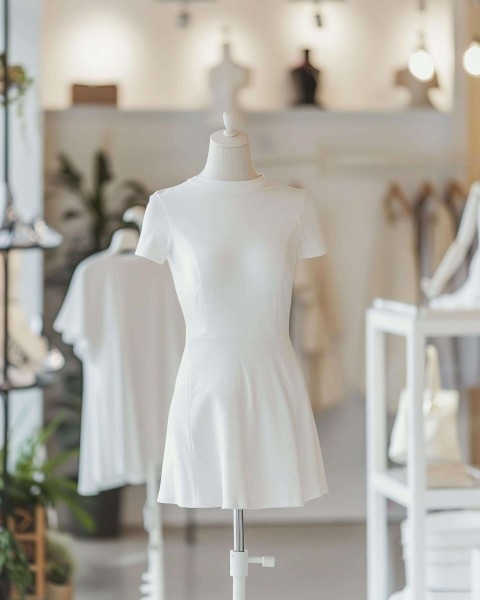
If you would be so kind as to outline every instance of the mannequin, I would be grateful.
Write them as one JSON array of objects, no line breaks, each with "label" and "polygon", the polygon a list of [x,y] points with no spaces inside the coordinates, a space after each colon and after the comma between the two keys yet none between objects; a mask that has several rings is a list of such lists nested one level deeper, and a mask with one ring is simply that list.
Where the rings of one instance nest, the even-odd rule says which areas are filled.
[{"label": "mannequin", "polygon": [[238,131],[234,128],[235,122],[235,116],[229,113],[224,113],[225,130],[216,131],[211,135],[208,154],[206,164],[199,176],[209,179],[221,181],[245,181],[255,179],[261,175],[256,172],[252,161],[249,140],[248,136]]},{"label": "mannequin", "polygon": [[295,106],[308,105],[323,108],[321,101],[317,100],[317,92],[321,87],[322,72],[313,65],[310,60],[310,50],[305,48],[303,61],[301,65],[291,71],[292,80],[295,88],[296,96],[294,103]]},{"label": "mannequin", "polygon": [[462,265],[475,238],[475,234],[480,235],[480,182],[475,182],[470,190],[457,236],[455,240],[450,247],[432,278],[424,278],[421,283],[421,288],[429,299],[431,308],[452,309],[480,309],[480,247],[476,252],[472,259],[467,280],[455,293],[439,295],[451,278]]},{"label": "mannequin", "polygon": [[[226,111],[223,115],[225,130],[217,131],[211,135],[206,164],[199,177],[221,181],[246,181],[258,178],[260,174],[255,170],[251,155],[249,140],[247,135],[236,130],[236,117]],[[244,531],[243,510],[236,508],[233,512],[234,547],[230,554],[230,573],[233,579],[233,600],[245,600],[245,578],[248,574],[248,563],[254,563],[260,564],[265,567],[274,567],[274,557],[261,557],[249,556],[244,543]]]},{"label": "mannequin", "polygon": [[404,87],[409,91],[410,95],[409,107],[414,108],[435,108],[429,96],[429,91],[433,89],[439,89],[440,86],[436,72],[430,81],[421,81],[415,78],[410,72],[407,67],[396,72],[395,77],[395,85],[398,87]]},{"label": "mannequin", "polygon": [[238,92],[249,83],[249,78],[250,70],[238,64],[232,59],[230,45],[228,42],[223,45],[222,54],[222,58],[219,64],[212,68],[210,72],[210,84],[212,101],[211,112],[211,118],[217,126],[223,110],[232,113],[238,110],[237,101]]}]

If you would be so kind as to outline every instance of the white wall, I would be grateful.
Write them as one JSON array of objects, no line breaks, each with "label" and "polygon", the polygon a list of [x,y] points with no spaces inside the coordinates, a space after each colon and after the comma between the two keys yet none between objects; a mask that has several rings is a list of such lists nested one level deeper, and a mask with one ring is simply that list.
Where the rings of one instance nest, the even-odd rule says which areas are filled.
[{"label": "white wall", "polygon": [[[249,110],[272,110],[284,108],[288,102],[288,69],[298,64],[301,48],[312,47],[314,60],[324,71],[324,99],[327,106],[340,110],[367,110],[394,109],[404,106],[407,98],[405,90],[393,88],[393,72],[405,65],[409,54],[417,44],[418,17],[415,0],[350,0],[322,4],[325,26],[321,31],[313,25],[313,3],[305,1],[277,0],[223,0],[193,3],[193,23],[186,29],[179,29],[174,22],[181,3],[153,0],[44,0],[43,73],[42,97],[45,108],[68,107],[71,83],[118,83],[120,87],[120,104],[123,109],[198,109],[208,105],[207,69],[218,61],[224,24],[231,25],[234,54],[238,61],[252,68],[252,84],[242,92],[242,103]],[[452,25],[450,0],[430,0],[426,19],[428,44],[437,64],[443,90],[436,96],[440,107],[450,109],[452,94]]]}]

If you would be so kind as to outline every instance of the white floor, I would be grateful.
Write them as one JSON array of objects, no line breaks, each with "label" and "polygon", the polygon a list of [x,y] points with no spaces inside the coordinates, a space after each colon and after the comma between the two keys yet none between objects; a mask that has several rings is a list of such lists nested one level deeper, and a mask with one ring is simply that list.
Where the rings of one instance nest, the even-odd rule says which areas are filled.
[{"label": "white floor", "polygon": [[[313,526],[250,527],[246,532],[246,547],[254,554],[274,554],[278,562],[275,570],[252,566],[247,582],[247,600],[264,600],[268,598],[279,600],[364,600],[366,596],[365,527],[361,525],[321,525]],[[211,600],[231,598],[231,581],[229,575],[229,550],[232,545],[230,528],[198,528],[196,543],[192,545],[186,544],[184,531],[180,529],[166,530],[166,542],[167,600]],[[145,535],[139,532],[126,535],[116,540],[91,541],[75,540],[75,549],[79,562],[75,600],[135,600],[140,597],[137,590],[141,574],[145,567]],[[401,565],[398,554],[392,568],[392,589],[401,587]],[[392,531],[392,545],[396,548],[397,528]]]}]

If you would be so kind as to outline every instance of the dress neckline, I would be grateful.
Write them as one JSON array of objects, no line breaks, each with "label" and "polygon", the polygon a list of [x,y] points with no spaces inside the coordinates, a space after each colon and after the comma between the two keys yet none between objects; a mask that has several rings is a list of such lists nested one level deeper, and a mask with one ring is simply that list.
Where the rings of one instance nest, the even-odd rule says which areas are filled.
[{"label": "dress neckline", "polygon": [[251,180],[237,181],[216,180],[204,177],[201,175],[194,176],[187,181],[211,191],[227,195],[236,195],[252,193],[266,185],[268,181],[266,177],[260,174],[259,176]]}]

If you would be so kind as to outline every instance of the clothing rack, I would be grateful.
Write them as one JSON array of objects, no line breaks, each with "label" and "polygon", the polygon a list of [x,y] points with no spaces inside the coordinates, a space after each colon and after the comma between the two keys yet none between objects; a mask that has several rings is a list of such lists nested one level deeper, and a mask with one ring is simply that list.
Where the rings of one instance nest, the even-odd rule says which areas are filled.
[{"label": "clothing rack", "polygon": [[[45,250],[41,243],[32,239],[31,244],[17,243],[14,236],[15,220],[8,220],[8,216],[13,210],[13,200],[10,183],[10,145],[11,131],[9,97],[8,98],[10,84],[9,69],[10,19],[10,0],[3,0],[3,17],[4,51],[2,63],[3,71],[4,100],[3,105],[4,124],[3,137],[3,163],[6,198],[4,213],[7,217],[3,224],[2,229],[10,234],[10,243],[2,245],[0,249],[3,263],[3,338],[1,342],[3,349],[3,364],[1,368],[3,375],[3,381],[0,386],[0,395],[2,399],[4,417],[3,428],[3,488],[1,496],[0,515],[0,525],[8,530],[12,509],[9,496],[9,439],[10,397],[12,392],[43,388],[51,382],[45,380],[37,379],[33,384],[25,385],[18,385],[10,380],[9,370],[10,365],[8,353],[10,336],[9,299],[10,267],[10,255],[12,251]],[[0,574],[0,600],[9,600],[12,596],[12,591],[8,573],[5,571]],[[48,248],[54,248],[55,244],[50,244]]]}]

